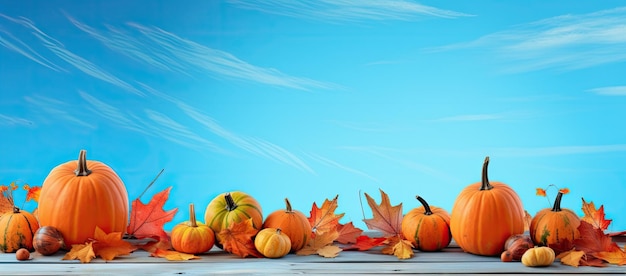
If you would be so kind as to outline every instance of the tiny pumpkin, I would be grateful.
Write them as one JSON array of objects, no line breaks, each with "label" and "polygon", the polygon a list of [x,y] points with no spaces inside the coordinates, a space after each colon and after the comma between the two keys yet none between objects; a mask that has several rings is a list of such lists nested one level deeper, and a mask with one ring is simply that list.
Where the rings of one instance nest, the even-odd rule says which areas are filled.
[{"label": "tiny pumpkin", "polygon": [[81,244],[93,237],[97,226],[106,233],[119,232],[125,233],[128,221],[129,205],[127,190],[124,183],[111,167],[101,162],[86,159],[86,151],[81,149],[78,159],[61,164],[52,169],[43,182],[38,205],[38,218],[42,226],[52,226],[60,230],[63,235],[66,246],[70,247],[74,244]]},{"label": "tiny pumpkin", "polygon": [[521,261],[525,266],[534,267],[539,267],[550,266],[554,262],[555,258],[555,253],[552,248],[545,246],[540,247],[535,247],[528,250],[523,254]]},{"label": "tiny pumpkin", "polygon": [[268,258],[278,258],[282,257],[286,255],[290,252],[291,248],[291,242],[289,238],[286,234],[282,232],[280,228],[265,228],[260,231],[256,236],[254,242],[255,247],[259,253]]},{"label": "tiny pumpkin", "polygon": [[520,198],[514,190],[506,184],[501,182],[489,182],[487,171],[490,157],[486,157],[483,166],[481,181],[470,185],[461,191],[454,203],[451,214],[450,227],[452,236],[458,245],[465,251],[473,254],[489,256],[496,256],[502,253],[506,241],[511,235],[523,233],[525,212]]},{"label": "tiny pumpkin", "polygon": [[277,228],[281,229],[281,232],[285,234],[290,238],[291,244],[291,252],[297,251],[303,248],[308,242],[312,234],[312,227],[306,215],[297,210],[293,210],[290,201],[285,197],[286,209],[284,210],[277,210],[268,215],[263,225],[263,228]]},{"label": "tiny pumpkin", "polygon": [[0,250],[6,253],[11,253],[15,252],[21,248],[25,248],[29,251],[33,251],[33,235],[39,229],[39,224],[36,218],[29,212],[21,210],[17,207],[13,207],[13,211],[0,215]]},{"label": "tiny pumpkin", "polygon": [[217,242],[219,243],[219,234],[221,230],[229,227],[229,225],[235,222],[240,222],[251,218],[255,229],[261,229],[263,221],[262,210],[260,204],[252,196],[240,191],[233,191],[235,192],[224,193],[219,195],[212,200],[211,200],[206,209],[205,216],[205,223],[213,230],[217,237]]},{"label": "tiny pumpkin", "polygon": [[189,208],[190,216],[190,221],[180,223],[173,228],[171,234],[171,244],[174,249],[179,252],[191,254],[198,254],[203,253],[211,249],[215,242],[215,236],[213,230],[206,225],[196,220],[194,204],[190,204]]},{"label": "tiny pumpkin", "polygon": [[403,218],[401,225],[401,231],[404,237],[413,244],[416,249],[423,251],[439,251],[448,246],[451,240],[450,227],[449,229],[450,219],[450,215],[442,208],[431,206],[421,196],[416,196],[417,200],[423,205],[409,211]]},{"label": "tiny pumpkin", "polygon": [[581,236],[580,235],[578,228],[580,224],[580,219],[576,213],[569,209],[561,208],[561,201],[563,193],[559,192],[556,197],[553,207],[540,210],[531,221],[529,232],[534,243],[543,246],[548,246],[559,243],[564,240],[573,241]]}]

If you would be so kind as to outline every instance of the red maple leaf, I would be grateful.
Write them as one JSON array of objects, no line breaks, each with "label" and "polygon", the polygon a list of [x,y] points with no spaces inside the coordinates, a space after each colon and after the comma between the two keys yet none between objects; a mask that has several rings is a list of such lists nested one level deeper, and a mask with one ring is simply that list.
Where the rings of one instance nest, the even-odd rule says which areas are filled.
[{"label": "red maple leaf", "polygon": [[252,256],[260,258],[264,257],[261,253],[256,250],[253,240],[253,237],[257,234],[258,230],[253,226],[252,217],[250,219],[232,223],[225,229],[223,229],[217,234],[225,251],[232,253],[243,258],[248,256]]},{"label": "red maple leaf", "polygon": [[345,224],[339,224],[337,228],[338,233],[339,231],[339,237],[335,240],[338,242],[344,244],[354,243],[356,242],[358,237],[363,233],[363,230],[358,228],[354,226],[352,222],[349,222]]},{"label": "red maple leaf", "polygon": [[345,247],[343,247],[343,250],[351,250],[366,251],[372,248],[383,245],[387,239],[388,238],[382,237],[370,237],[366,235],[362,235],[358,237],[357,237],[355,243],[349,246]]},{"label": "red maple leaf", "polygon": [[138,239],[147,238],[155,238],[162,241],[168,239],[168,235],[163,229],[164,224],[172,220],[178,209],[178,207],[168,211],[163,211],[163,206],[168,198],[171,187],[168,188],[154,195],[148,204],[143,204],[138,197],[132,202],[131,207],[130,222],[127,228],[127,233],[133,237]]}]

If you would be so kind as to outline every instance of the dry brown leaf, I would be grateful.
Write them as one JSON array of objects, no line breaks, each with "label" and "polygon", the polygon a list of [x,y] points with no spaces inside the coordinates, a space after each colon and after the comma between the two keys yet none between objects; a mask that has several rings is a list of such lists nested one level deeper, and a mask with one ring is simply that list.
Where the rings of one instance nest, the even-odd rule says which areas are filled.
[{"label": "dry brown leaf", "polygon": [[392,207],[388,195],[382,190],[380,190],[381,196],[381,202],[379,206],[373,198],[366,193],[365,194],[368,204],[372,210],[373,218],[362,220],[365,222],[369,229],[378,230],[382,232],[385,237],[400,235],[401,233],[401,225],[403,217],[402,210],[402,203]]},{"label": "dry brown leaf", "polygon": [[357,242],[357,238],[363,233],[363,230],[353,226],[355,225],[351,222],[344,224],[339,224],[337,230],[339,233],[339,235],[336,241],[343,244],[355,243]]},{"label": "dry brown leaf", "polygon": [[183,253],[171,250],[165,250],[158,248],[156,248],[154,252],[152,252],[150,256],[155,257],[164,258],[168,260],[169,261],[185,261],[195,259],[199,259],[201,258],[197,256],[192,254]]},{"label": "dry brown leaf", "polygon": [[67,253],[65,255],[62,259],[63,260],[74,260],[78,259],[82,263],[88,263],[93,259],[96,257],[96,256],[93,249],[92,242],[88,242],[85,244],[78,244],[72,245],[72,249]]}]

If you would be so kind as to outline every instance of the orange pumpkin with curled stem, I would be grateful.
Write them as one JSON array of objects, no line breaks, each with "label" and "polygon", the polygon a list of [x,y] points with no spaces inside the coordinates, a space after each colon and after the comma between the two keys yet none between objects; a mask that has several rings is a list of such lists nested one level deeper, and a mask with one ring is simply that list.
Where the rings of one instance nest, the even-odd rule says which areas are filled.
[{"label": "orange pumpkin with curled stem", "polygon": [[448,246],[451,240],[450,227],[449,229],[450,219],[450,215],[442,208],[431,206],[421,196],[416,196],[417,200],[423,205],[413,209],[406,214],[403,218],[401,226],[401,231],[404,237],[414,245],[416,249],[423,251],[439,251]]},{"label": "orange pumpkin with curled stem", "polygon": [[66,247],[70,247],[74,244],[81,244],[93,237],[97,226],[106,233],[119,232],[125,233],[128,222],[129,204],[127,191],[124,183],[111,167],[102,162],[86,160],[86,150],[81,150],[77,161],[70,161],[62,164],[52,169],[42,184],[38,206],[38,216],[41,226],[51,226],[57,228],[63,235]]},{"label": "orange pumpkin with curled stem", "polygon": [[561,208],[561,202],[563,194],[560,190],[556,197],[552,208],[546,208],[539,211],[532,220],[530,226],[530,235],[534,243],[541,246],[547,246],[557,244],[565,239],[573,241],[581,236],[578,230],[580,223],[580,218],[570,209]]},{"label": "orange pumpkin with curled stem", "polygon": [[312,234],[312,227],[306,215],[297,210],[293,210],[290,201],[285,197],[286,209],[284,210],[277,210],[268,215],[263,225],[263,228],[274,228],[281,229],[281,232],[285,234],[290,238],[291,244],[291,252],[295,252],[303,248],[308,242]]},{"label": "orange pumpkin with curled stem", "polygon": [[206,225],[196,220],[194,204],[190,204],[189,208],[190,216],[190,220],[177,225],[172,229],[171,236],[171,242],[172,246],[176,251],[191,254],[198,254],[206,252],[214,246],[215,240],[215,236],[213,230]]},{"label": "orange pumpkin with curled stem", "polygon": [[488,177],[488,171],[489,157],[486,157],[483,166],[481,181],[470,185],[461,191],[454,203],[451,214],[450,226],[452,235],[457,244],[465,251],[473,254],[489,256],[498,256],[503,252],[505,242],[511,235],[524,233],[524,219],[525,213],[521,200],[515,191],[505,183],[499,182],[489,182]]}]

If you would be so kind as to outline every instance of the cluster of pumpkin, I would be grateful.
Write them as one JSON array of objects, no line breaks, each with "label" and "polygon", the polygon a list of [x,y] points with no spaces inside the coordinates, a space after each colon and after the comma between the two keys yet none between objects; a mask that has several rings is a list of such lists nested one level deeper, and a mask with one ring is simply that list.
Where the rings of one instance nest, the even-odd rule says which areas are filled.
[{"label": "cluster of pumpkin", "polygon": [[487,157],[483,165],[482,180],[466,187],[458,196],[452,209],[451,215],[441,208],[431,207],[422,199],[418,197],[424,207],[414,209],[405,215],[402,224],[402,234],[418,249],[425,251],[431,251],[440,250],[448,246],[451,236],[464,251],[474,254],[488,256],[501,256],[502,261],[519,261],[528,266],[547,266],[554,262],[555,252],[548,246],[557,244],[564,240],[573,240],[579,237],[578,227],[581,219],[571,210],[561,208],[560,204],[563,193],[559,191],[553,207],[541,210],[532,218],[529,228],[529,235],[523,234],[525,229],[525,214],[521,200],[514,190],[502,182],[489,182],[488,177],[488,170],[489,158]]},{"label": "cluster of pumpkin", "polygon": [[[487,174],[489,160],[487,156],[483,165],[482,180],[463,189],[454,203],[450,216],[444,209],[430,206],[422,198],[418,197],[423,206],[412,210],[404,216],[402,223],[402,234],[418,249],[424,251],[436,251],[447,247],[452,237],[464,251],[477,255],[496,256],[502,254],[502,260],[522,260],[526,265],[549,264],[554,260],[554,252],[547,245],[558,243],[560,238],[572,240],[579,236],[577,228],[581,221],[574,212],[560,207],[562,192],[557,195],[553,209],[542,209],[532,220],[530,227],[530,239],[522,239],[517,236],[524,232],[525,214],[520,197],[507,185],[500,182],[489,182]],[[21,248],[36,249],[43,254],[52,254],[60,248],[82,243],[92,237],[95,228],[99,227],[107,233],[125,231],[128,220],[128,198],[124,184],[114,171],[102,162],[86,160],[86,152],[82,150],[77,161],[69,161],[54,168],[45,180],[42,186],[37,217],[15,208],[14,212],[0,216],[0,248],[5,252],[14,252]],[[266,257],[280,257],[303,248],[311,237],[311,227],[306,215],[293,209],[286,199],[286,209],[273,212],[264,221],[260,204],[250,195],[237,191],[219,195],[208,204],[205,214],[205,224],[196,221],[194,206],[190,204],[190,220],[174,227],[171,234],[171,242],[175,250],[186,253],[204,253],[216,244],[220,247],[219,233],[233,223],[251,219],[257,233],[254,242],[258,251]],[[546,262],[524,261],[543,257],[548,250]],[[46,226],[38,230],[39,225]]]}]

